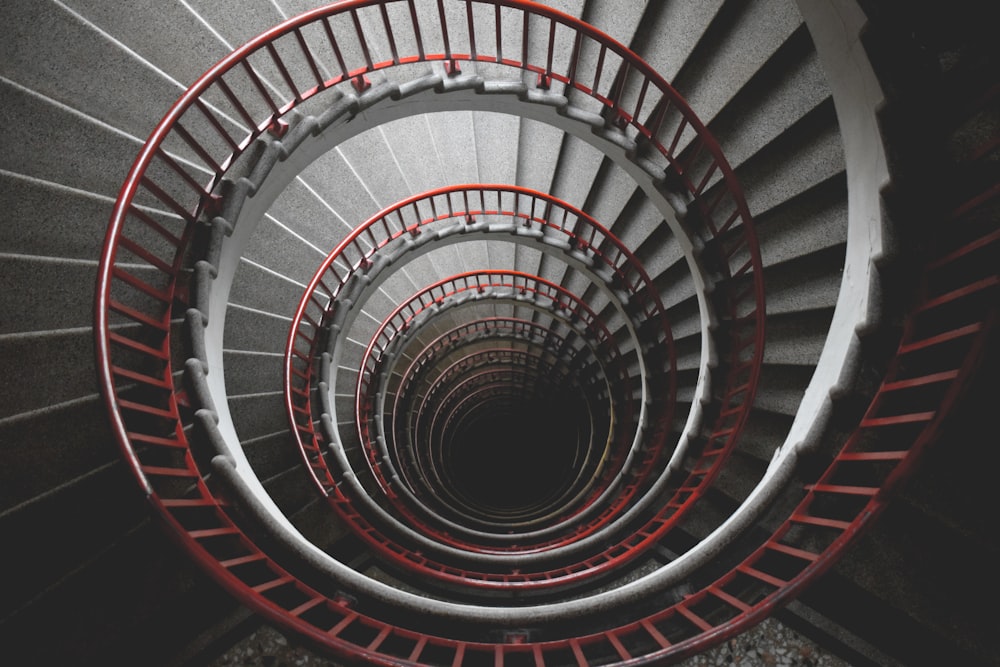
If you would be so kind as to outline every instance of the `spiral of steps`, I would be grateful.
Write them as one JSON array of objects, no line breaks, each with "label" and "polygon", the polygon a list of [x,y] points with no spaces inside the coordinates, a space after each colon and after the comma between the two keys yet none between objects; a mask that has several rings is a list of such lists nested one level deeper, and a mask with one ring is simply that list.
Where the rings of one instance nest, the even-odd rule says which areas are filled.
[{"label": "spiral of steps", "polygon": [[[0,340],[9,377],[31,377],[6,389],[0,425],[13,456],[0,520],[18,544],[0,626],[24,664],[47,664],[66,649],[92,662],[122,661],[183,640],[196,648],[169,652],[187,661],[245,617],[233,600],[308,646],[346,664],[541,665],[663,664],[678,661],[732,637],[788,604],[837,564],[899,492],[924,450],[950,432],[989,385],[998,296],[994,92],[971,100],[972,116],[949,121],[975,147],[958,157],[971,177],[950,186],[935,213],[948,227],[898,225],[915,212],[897,201],[921,192],[899,155],[882,147],[897,134],[906,147],[918,130],[887,116],[876,75],[902,66],[855,48],[867,18],[855,4],[780,0],[616,4],[581,0],[350,0],[323,7],[188,2],[116,12],[100,1],[12,2],[0,11],[17,33],[0,55],[7,153],[0,167],[10,219],[4,239],[5,315]],[[69,599],[116,610],[141,607],[140,621],[80,620]],[[805,593],[816,626],[844,626],[835,596]],[[947,648],[973,665],[995,654],[963,637]],[[39,647],[42,628],[69,638]],[[891,660],[866,638],[870,662]],[[907,648],[883,648],[908,665]]]}]

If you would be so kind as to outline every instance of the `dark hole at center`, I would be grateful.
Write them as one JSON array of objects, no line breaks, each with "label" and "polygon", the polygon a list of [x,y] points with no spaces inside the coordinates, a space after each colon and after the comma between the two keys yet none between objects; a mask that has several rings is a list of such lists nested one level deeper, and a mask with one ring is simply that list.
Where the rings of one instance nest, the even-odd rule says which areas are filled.
[{"label": "dark hole at center", "polygon": [[568,403],[552,402],[544,404],[528,402],[483,407],[455,434],[450,455],[456,490],[481,510],[507,512],[532,508],[552,498],[570,480],[578,447],[586,446],[580,442],[579,415]]}]

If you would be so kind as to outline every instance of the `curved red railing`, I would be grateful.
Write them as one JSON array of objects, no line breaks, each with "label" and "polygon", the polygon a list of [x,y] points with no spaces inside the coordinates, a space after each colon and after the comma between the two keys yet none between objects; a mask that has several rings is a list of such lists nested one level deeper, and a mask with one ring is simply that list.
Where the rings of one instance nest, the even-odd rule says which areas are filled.
[{"label": "curved red railing", "polygon": [[[613,355],[609,364],[612,368],[622,366],[617,350],[612,346],[613,336],[602,324],[596,312],[568,291],[548,281],[522,273],[496,270],[465,274],[439,283],[417,294],[413,299],[400,305],[393,314],[385,320],[374,336],[365,354],[362,364],[363,369],[378,347],[384,349],[392,344],[394,338],[407,330],[408,324],[421,314],[423,307],[410,314],[414,301],[424,305],[424,295],[433,296],[439,287],[446,285],[454,287],[454,291],[448,290],[448,297],[461,294],[470,290],[510,290],[533,295],[561,310],[567,310],[571,318],[581,321],[587,330],[598,331],[597,343],[602,347],[611,350]],[[363,443],[370,443],[372,435],[369,431],[372,414],[359,415],[358,424]],[[614,387],[625,394],[629,394],[627,375],[625,381],[614,383]],[[608,470],[624,462],[624,451],[619,451]],[[631,424],[630,412],[626,405],[621,422]],[[365,375],[358,375],[359,393],[366,380]],[[434,298],[427,305],[443,303],[439,298]],[[381,483],[386,484],[385,478],[375,469]],[[368,380],[375,374],[376,369],[373,365]],[[606,476],[605,482],[610,484],[610,476]],[[401,320],[400,324],[394,325],[393,320]],[[391,332],[386,338],[386,333],[390,328]],[[471,280],[473,284],[465,286]],[[408,514],[408,518],[417,519]]]},{"label": "curved red railing", "polygon": [[[746,351],[745,382],[725,401],[751,405],[759,369],[764,322],[759,255],[742,193],[716,142],[671,88],[632,52],[572,17],[527,1],[466,2],[471,53],[452,51],[446,20],[439,27],[444,50],[428,54],[413,1],[347,1],[306,13],[252,40],[205,73],[174,105],[149,137],[120,191],[102,252],[95,307],[95,337],[101,388],[116,439],[131,470],[170,533],[197,562],[236,597],[271,620],[344,657],[388,665],[429,660],[459,665],[531,655],[537,664],[553,664],[568,654],[580,664],[620,659],[642,662],[684,652],[731,634],[764,609],[747,601],[733,606],[742,613],[716,626],[691,610],[709,596],[732,605],[733,596],[712,588],[639,623],[599,633],[541,643],[478,643],[445,638],[397,627],[353,610],[349,598],[325,595],[299,581],[250,539],[230,515],[231,507],[204,482],[208,470],[193,458],[186,428],[192,424],[211,432],[211,409],[190,414],[187,392],[174,381],[185,355],[171,329],[181,310],[195,329],[213,314],[187,308],[192,304],[190,268],[203,279],[217,269],[209,259],[187,266],[191,243],[205,228],[201,221],[219,210],[218,185],[251,144],[266,131],[282,136],[288,127],[282,117],[310,97],[348,81],[363,89],[366,74],[406,63],[444,61],[454,70],[461,61],[498,62],[537,73],[543,86],[559,81],[595,100],[612,115],[611,124],[630,128],[653,147],[690,198],[710,237],[719,239],[723,258],[750,257],[728,268],[729,279],[755,278],[744,302],[735,293],[730,300],[729,326],[735,347]],[[497,54],[477,52],[473,6],[515,11],[550,22],[549,39],[542,62],[517,61],[499,53],[501,20],[496,22]],[[379,14],[393,52],[392,60],[374,62],[357,14],[365,9]],[[387,7],[400,7],[414,18],[417,54],[399,54]],[[338,47],[333,16],[352,21],[365,63],[349,63]],[[569,30],[573,56],[563,72],[554,67],[556,25]],[[586,39],[597,45],[600,64],[586,81],[578,77],[578,58]],[[695,627],[693,635],[670,641],[660,626],[667,618],[684,618]],[[635,633],[663,649],[645,657],[631,657],[623,644]],[[768,600],[775,602],[809,578],[804,573],[780,584]],[[719,440],[739,431],[746,412],[717,431]],[[326,35],[332,58],[322,58],[313,42],[317,35]],[[184,365],[192,378],[203,377],[207,370],[194,358]],[[261,78],[262,69],[275,69],[283,93]],[[692,131],[694,138],[682,161],[675,153]],[[717,176],[723,184],[710,201],[703,197]],[[809,493],[841,493],[821,484]],[[740,572],[766,584],[753,567]],[[952,378],[959,381],[968,372],[965,365]],[[824,559],[832,558],[840,546],[823,552]],[[291,67],[288,57],[300,58],[300,67]],[[968,334],[981,338],[982,326]],[[303,72],[314,81],[303,86]],[[698,159],[711,155],[707,167]],[[603,94],[601,82],[612,84]],[[528,45],[527,27],[521,42]]]},{"label": "curved red railing", "polygon": [[[584,327],[597,332],[597,342],[613,355],[617,354],[612,335],[603,325],[595,312],[564,288],[529,274],[511,271],[492,270],[463,274],[440,281],[422,290],[401,305],[381,324],[365,352],[369,358],[376,348],[385,349],[423,314],[438,307],[452,297],[466,293],[500,290],[501,294],[518,293],[534,295],[557,308],[573,314]],[[330,471],[323,455],[322,441],[315,428],[315,415],[306,402],[311,395],[307,388],[297,388],[286,396],[289,401],[300,401],[300,405],[294,405],[295,431],[305,438],[300,442],[307,461],[325,495],[338,490],[337,476]],[[366,460],[370,467],[369,471],[383,493],[392,500],[397,497],[379,466],[373,463],[374,454],[370,448]],[[413,525],[419,525],[428,535],[440,534],[404,505],[396,504],[396,509]],[[330,255],[314,277],[313,284],[319,284],[327,266],[332,266],[337,256],[336,252]],[[444,542],[478,551],[489,551],[476,545],[467,545],[449,536],[441,535]],[[301,328],[293,326],[291,335],[300,340],[309,339],[310,349],[317,339],[304,333]],[[368,419],[358,422],[362,442],[371,444],[371,434],[367,431]],[[622,493],[619,504],[627,502],[639,486],[634,484]],[[363,539],[372,540],[376,537],[366,525],[358,533]],[[319,305],[313,298],[303,298],[299,308]],[[293,376],[302,380],[313,374],[300,368]],[[573,532],[574,539],[594,529]],[[612,355],[610,367],[621,366]],[[646,458],[655,458],[655,446]],[[333,506],[342,508],[339,496]],[[622,463],[624,452],[619,452],[618,463]],[[292,355],[288,355],[285,360],[291,365]],[[359,374],[359,386],[366,380]],[[304,362],[306,356],[295,356]],[[307,358],[316,358],[314,353]]]},{"label": "curved red railing", "polygon": [[[329,494],[338,476],[326,469],[321,440],[317,438],[309,382],[313,374],[311,361],[316,355],[315,345],[330,307],[354,271],[368,271],[377,253],[393,240],[421,235],[423,227],[456,218],[472,221],[479,216],[511,215],[573,239],[569,246],[587,251],[616,239],[588,217],[547,196],[511,186],[456,186],[409,198],[372,217],[337,246],[314,276],[300,303],[290,333],[286,354],[287,403],[296,434],[309,469],[324,495]],[[693,471],[643,529],[591,560],[602,563],[589,569],[594,575],[635,558],[661,540],[702,494],[725,459],[726,449],[714,445],[717,437],[710,439]],[[394,326],[383,323],[366,350],[355,396],[359,437],[368,450],[366,461],[380,493],[385,494],[408,523],[412,522],[429,535],[439,535],[446,544],[482,551],[480,547],[456,541],[452,535],[439,533],[402,504],[379,467],[369,428],[371,415],[363,410],[371,405],[368,385],[377,372],[377,359],[395,336],[405,331],[418,313],[404,304],[396,312],[412,311]],[[634,481],[590,525],[570,532],[568,537],[520,546],[521,553],[536,553],[584,538],[611,521],[630,501],[646,477]],[[740,403],[735,409],[724,403],[715,429],[734,442],[739,415],[750,407]],[[732,365],[728,395],[740,396],[752,361]],[[514,196],[514,206],[505,211],[501,205],[486,207],[486,194],[496,189],[498,203],[503,192]],[[560,206],[564,214],[560,226],[538,217],[536,209],[550,211]],[[421,309],[441,303],[448,291],[440,287],[441,295],[421,297]],[[423,208],[431,214],[422,218],[418,203],[447,195],[443,204]],[[367,521],[355,531],[368,542],[377,540]],[[332,502],[344,518],[361,516],[353,509],[348,516],[342,496]],[[535,576],[550,586],[561,579],[548,570]],[[519,195],[531,202],[530,213],[520,213],[516,202]],[[393,559],[400,565],[413,567],[412,560],[403,555]],[[619,258],[634,260],[627,249],[619,248]],[[618,278],[634,294],[635,282]],[[634,269],[647,285],[652,284],[641,269]],[[566,211],[571,211],[575,219],[566,224]],[[599,232],[607,240],[597,243],[594,234]],[[624,272],[612,261],[616,277]],[[469,207],[469,199],[482,205],[477,209]],[[420,555],[419,561],[429,566],[433,562]],[[517,577],[523,581],[533,576],[521,573]],[[380,340],[388,329],[392,334],[384,341]],[[581,227],[588,238],[578,239]],[[662,433],[666,423],[660,423],[657,428]],[[734,346],[735,354],[741,354],[740,346]],[[345,259],[348,249],[353,253]]]},{"label": "curved red railing", "polygon": [[[306,440],[296,435],[309,466],[321,465],[316,456],[322,451],[311,439],[316,435],[312,424],[316,416],[311,405],[311,382],[317,342],[338,296],[355,273],[368,271],[379,254],[391,244],[418,237],[430,226],[456,220],[472,221],[485,216],[523,220],[523,229],[557,246],[561,244],[578,258],[607,269],[607,280],[630,295],[643,321],[659,322],[653,342],[666,350],[667,395],[656,425],[663,431],[669,423],[674,385],[672,340],[655,287],[630,251],[592,217],[548,195],[517,186],[476,185],[447,187],[414,196],[387,208],[358,227],[333,250],[317,271],[301,299],[291,327],[285,355],[286,405],[295,434],[302,430]],[[360,440],[371,451],[370,379],[376,375],[378,361],[395,335],[409,327],[409,318],[394,324],[384,324],[365,353],[358,378],[355,408]],[[579,305],[572,312],[589,330],[598,331],[597,344],[607,346],[612,339],[610,333],[594,326],[598,315]],[[448,296],[442,286],[435,287],[441,294],[425,290],[419,297],[421,311]],[[564,290],[552,303],[560,308],[576,299]],[[383,494],[389,486],[377,468],[373,470]],[[458,234],[461,230],[446,226],[436,233]],[[510,287],[524,291],[523,286]]]},{"label": "curved red railing", "polygon": [[[542,385],[554,392],[559,392],[561,382],[564,389],[578,388],[579,384],[570,379],[574,376],[566,365],[566,360],[548,360],[540,353],[501,347],[480,348],[457,359],[443,369],[421,396],[416,397],[420,408],[413,408],[418,415],[424,415],[425,406],[436,404],[443,408],[447,407],[447,398],[435,398],[442,392],[452,395],[474,385],[478,377],[467,377],[473,370],[483,374],[482,368],[487,368],[490,376],[495,377],[502,371],[508,378],[516,368],[522,384],[514,388],[515,393],[531,392],[532,402],[544,400],[548,392],[539,392],[538,387]],[[410,430],[418,433],[410,437],[407,446],[419,472],[424,461],[414,441],[440,443],[442,447],[436,447],[433,452],[423,452],[435,471],[447,470],[448,459],[443,450],[446,441],[433,436],[434,424],[428,424],[421,429],[419,423]],[[398,446],[394,441],[393,448],[401,465],[397,466],[403,479],[420,480],[419,485],[440,503],[442,499],[422,480],[420,475],[406,474],[406,458],[398,454]],[[464,418],[462,413],[454,413],[439,427],[442,434],[447,433],[455,419]],[[507,518],[512,527],[517,529],[526,519],[514,521]],[[438,486],[445,495],[453,485],[446,483]],[[605,443],[605,455],[612,442],[609,438]],[[447,504],[441,504],[440,511],[450,510]],[[433,477],[443,480],[441,473],[437,471]],[[409,485],[411,492],[415,487],[412,480]],[[496,523],[481,517],[484,522]],[[585,447],[589,455],[591,447]],[[586,468],[577,474],[586,473]],[[461,380],[463,384],[454,384]]]},{"label": "curved red railing", "polygon": [[[399,461],[399,473],[404,485],[419,499],[418,480],[409,470],[408,460],[401,451],[399,443],[406,440],[409,451],[413,449],[410,434],[415,430],[414,417],[421,412],[411,406],[415,403],[425,404],[435,387],[445,382],[447,374],[457,370],[461,364],[470,363],[479,353],[463,357],[438,373],[434,378],[426,377],[434,368],[434,360],[440,355],[454,352],[481,341],[506,340],[526,342],[551,356],[553,360],[573,367],[572,373],[579,378],[572,385],[582,388],[584,396],[591,396],[591,400],[608,400],[606,383],[601,383],[604,371],[596,357],[586,362],[581,362],[589,348],[581,342],[575,347],[565,338],[539,323],[515,318],[489,317],[468,322],[440,335],[414,356],[393,387],[378,390],[392,400],[391,423],[385,433],[379,429],[394,460]],[[600,432],[609,432],[600,451],[587,446],[585,459],[576,466],[579,480],[585,480],[591,473],[595,476],[610,452],[612,437],[613,410],[609,410],[604,420],[596,420],[607,425]],[[562,497],[567,498],[582,492],[574,482]],[[392,378],[395,372],[393,368],[387,368],[381,375]],[[493,536],[499,541],[510,542],[509,534]],[[601,387],[596,394],[586,388],[596,384]],[[538,519],[522,523],[532,527],[539,525]],[[592,434],[595,417],[591,408]],[[580,377],[581,373],[590,379],[585,380]],[[521,523],[515,522],[514,527],[521,527]],[[501,349],[496,354],[505,354]]]},{"label": "curved red railing", "polygon": [[[114,387],[125,374],[113,371],[112,349],[127,348],[145,356],[146,361],[163,358],[160,350],[109,332],[112,311],[129,322],[160,329],[160,321],[134,309],[130,311],[112,293],[118,288],[160,301],[169,311],[183,252],[201,214],[218,208],[217,184],[254,140],[269,130],[281,135],[288,127],[281,118],[305,100],[349,80],[364,88],[363,77],[368,73],[414,62],[495,62],[539,73],[544,81],[559,81],[599,102],[645,138],[669,164],[698,204],[705,225],[716,237],[738,229],[748,239],[737,246],[753,250],[757,245],[739,185],[716,142],[676,92],[634,53],[597,30],[568,15],[526,0],[466,2],[471,54],[453,52],[446,21],[439,25],[436,37],[444,47],[442,53],[428,53],[424,46],[430,32],[416,21],[417,13],[413,0],[347,0],[291,19],[255,38],[220,61],[187,90],[152,132],[121,189],[110,223],[102,257],[95,314],[101,382],[120,445],[142,487],[147,487],[119,412],[121,402]],[[568,28],[574,44],[582,46],[586,38],[604,55],[592,75],[582,80],[574,57],[564,72],[554,70],[551,56],[538,64],[476,50],[473,5],[508,9],[547,19],[552,27],[546,53],[555,53],[555,24]],[[378,12],[388,43],[398,45],[386,6],[401,6],[412,19],[415,54],[401,54],[393,45],[393,59],[374,63],[357,13],[367,8]],[[116,259],[131,246],[150,267],[162,273],[167,286],[160,289],[127,272]],[[363,45],[363,62],[349,63],[339,46],[331,18],[353,19],[353,38]],[[687,130],[694,131],[699,154],[713,156],[702,174],[688,171],[695,162],[681,163],[673,156]],[[759,280],[753,290],[757,306],[751,314],[733,319],[739,327],[753,323],[753,345],[759,347],[763,337],[763,290]],[[143,209],[142,205],[161,207],[182,222],[173,230]],[[733,277],[760,273],[759,253],[751,252],[748,260],[731,273]],[[282,91],[264,84],[258,70],[266,66],[280,72]],[[711,203],[698,200],[717,174],[725,184]],[[159,236],[170,246],[155,254],[137,237],[150,234]],[[630,107],[622,96],[632,80],[640,80],[641,93]],[[613,56],[621,68],[613,77],[605,76]],[[601,93],[601,80],[617,82],[608,96]],[[649,123],[639,120],[644,109],[650,109]],[[317,34],[327,37],[327,43],[315,44]],[[443,0],[437,0],[440,16],[445,16]],[[659,134],[672,128],[669,140]],[[753,388],[760,365],[749,382]],[[671,111],[680,121],[669,123]],[[503,21],[494,27],[499,36]],[[323,71],[338,72],[325,78]]]},{"label": "curved red railing", "polygon": [[[559,369],[536,354],[494,347],[465,357],[445,371],[422,402],[425,406],[433,401],[437,408],[424,429],[426,435],[419,439],[433,444],[432,450],[424,454],[425,462],[417,452],[418,469],[430,471],[423,474],[437,482],[428,489],[439,505],[438,511],[490,526],[518,525],[530,519],[552,519],[565,510],[559,502],[565,498],[564,489],[550,487],[550,492],[544,501],[529,507],[504,510],[493,508],[487,513],[458,494],[458,474],[454,471],[450,454],[455,438],[449,435],[486,408],[501,403],[539,402],[571,387],[565,368]],[[573,460],[584,457],[580,449],[589,449],[588,444],[577,437],[577,448]],[[572,471],[576,465],[567,465]],[[573,427],[581,426],[574,421]]]}]

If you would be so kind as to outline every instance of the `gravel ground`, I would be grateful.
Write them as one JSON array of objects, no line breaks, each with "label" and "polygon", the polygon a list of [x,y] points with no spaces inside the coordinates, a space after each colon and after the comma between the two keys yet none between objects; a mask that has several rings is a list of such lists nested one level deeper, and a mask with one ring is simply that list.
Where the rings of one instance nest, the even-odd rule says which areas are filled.
[{"label": "gravel ground", "polygon": [[[712,650],[679,663],[683,667],[851,667],[848,663],[828,654],[811,642],[773,619],[769,619],[749,631]],[[264,626],[236,645],[212,663],[209,667],[335,667],[339,664],[320,657],[288,640],[270,627]]]},{"label": "gravel ground", "polygon": [[848,663],[825,652],[815,644],[773,619],[768,619],[747,632],[734,638],[714,649],[679,664],[685,667],[713,667],[717,666],[734,667],[851,667]]}]

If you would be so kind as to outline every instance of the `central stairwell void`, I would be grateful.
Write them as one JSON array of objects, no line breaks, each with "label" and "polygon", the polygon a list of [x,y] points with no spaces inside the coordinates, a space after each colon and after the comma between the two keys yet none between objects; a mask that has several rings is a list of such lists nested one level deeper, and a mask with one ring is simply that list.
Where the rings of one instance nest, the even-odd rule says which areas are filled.
[{"label": "central stairwell void", "polygon": [[[968,258],[998,239],[971,230],[923,276],[919,299],[906,314],[897,351],[872,353],[859,340],[879,325],[879,267],[890,245],[878,191],[888,180],[874,112],[882,100],[874,83],[863,96],[845,88],[843,68],[856,66],[850,23],[832,21],[816,3],[550,3],[516,0],[347,0],[291,18],[233,51],[186,90],[147,139],[117,199],[99,270],[95,328],[101,387],[117,442],[149,504],[178,546],[232,595],[281,629],[346,663],[474,666],[660,664],[690,656],[761,621],[827,570],[870,522],[934,434],[978,358],[993,317],[980,303],[995,295],[996,275]],[[861,366],[883,369],[861,418],[845,426],[832,401],[852,389]],[[306,491],[322,500],[307,517],[294,511]]]}]

